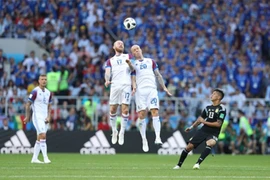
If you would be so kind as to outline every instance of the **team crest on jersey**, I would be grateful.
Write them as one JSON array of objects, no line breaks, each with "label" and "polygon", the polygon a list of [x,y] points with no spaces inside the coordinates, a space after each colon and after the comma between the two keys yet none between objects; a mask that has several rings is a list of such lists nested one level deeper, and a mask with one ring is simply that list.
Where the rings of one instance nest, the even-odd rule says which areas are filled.
[{"label": "team crest on jersey", "polygon": [[217,108],[215,111],[215,113],[218,113],[219,109]]}]

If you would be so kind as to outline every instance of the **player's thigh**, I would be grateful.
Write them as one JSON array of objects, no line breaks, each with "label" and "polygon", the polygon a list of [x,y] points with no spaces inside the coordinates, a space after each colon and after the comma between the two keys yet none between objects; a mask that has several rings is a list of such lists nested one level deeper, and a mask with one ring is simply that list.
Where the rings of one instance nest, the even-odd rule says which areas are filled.
[{"label": "player's thigh", "polygon": [[37,120],[33,120],[33,124],[37,132],[37,135],[44,133],[48,132],[47,131],[47,127],[45,123],[45,121],[39,120],[35,121]]},{"label": "player's thigh", "polygon": [[112,86],[110,91],[110,95],[109,104],[112,105],[120,104],[121,96],[121,88],[116,86]]},{"label": "player's thigh", "polygon": [[195,148],[199,145],[204,141],[205,141],[208,135],[205,133],[201,131],[197,131],[194,135],[190,140],[189,142],[194,145],[194,149]]},{"label": "player's thigh", "polygon": [[156,89],[151,89],[147,98],[147,105],[148,109],[159,109],[159,102],[158,93]]},{"label": "player's thigh", "polygon": [[121,104],[124,104],[129,105],[131,101],[131,86],[127,85],[129,86],[124,86],[122,87],[121,96]]},{"label": "player's thigh", "polygon": [[143,110],[146,110],[147,106],[147,93],[143,92],[145,91],[140,90],[136,92],[135,97],[136,107],[136,111],[139,112]]}]

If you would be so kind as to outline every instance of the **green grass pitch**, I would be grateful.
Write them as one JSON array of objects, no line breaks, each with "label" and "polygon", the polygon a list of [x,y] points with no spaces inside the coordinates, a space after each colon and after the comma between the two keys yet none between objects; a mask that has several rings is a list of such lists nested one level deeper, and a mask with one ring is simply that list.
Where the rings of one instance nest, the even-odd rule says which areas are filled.
[{"label": "green grass pitch", "polygon": [[[163,156],[151,154],[129,154],[107,155],[90,155],[68,154],[56,154],[48,153],[52,164],[30,164],[31,155],[0,155],[0,179],[10,180],[14,179],[31,180],[45,179],[50,180],[59,180],[63,179],[74,180],[79,179],[108,180],[112,179],[135,180],[155,180],[162,179],[166,180],[175,179],[199,180],[204,179],[216,180],[221,179],[236,180],[245,179],[270,179],[270,156],[249,155],[239,155],[235,156],[227,155],[219,155],[213,156],[209,155],[205,161],[201,165],[201,170],[193,170],[192,167],[199,156],[198,154],[188,156],[181,170],[174,170],[172,169],[178,161],[179,156]],[[42,160],[40,155],[40,160]]]}]

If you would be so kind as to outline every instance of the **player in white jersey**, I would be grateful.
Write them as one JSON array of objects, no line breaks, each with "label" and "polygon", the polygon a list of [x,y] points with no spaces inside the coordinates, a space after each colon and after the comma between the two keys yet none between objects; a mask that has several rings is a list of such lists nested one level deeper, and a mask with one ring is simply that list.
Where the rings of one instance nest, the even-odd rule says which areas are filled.
[{"label": "player in white jersey", "polygon": [[136,110],[139,114],[139,125],[141,137],[142,137],[143,151],[147,152],[149,149],[147,140],[146,135],[146,124],[145,119],[147,112],[145,111],[150,109],[153,121],[153,125],[155,132],[156,137],[155,144],[162,144],[160,136],[161,125],[159,117],[159,101],[157,89],[156,78],[165,92],[170,96],[172,95],[168,90],[165,85],[162,76],[159,72],[158,67],[155,61],[149,58],[144,58],[140,46],[134,44],[131,48],[132,55],[134,56],[136,60],[133,66],[135,70],[132,73],[132,80],[133,90],[132,94],[136,92],[135,98],[136,102]]},{"label": "player in white jersey", "polygon": [[[26,112],[24,122],[25,123],[29,122],[30,118],[30,111],[32,108],[32,120],[35,128],[37,132],[37,140],[34,147],[34,153],[32,158],[31,163],[50,163],[52,162],[48,159],[47,152],[46,135],[47,129],[46,124],[50,122],[51,116],[51,111],[52,93],[46,88],[45,88],[47,83],[47,79],[46,75],[40,75],[38,80],[39,86],[33,89],[33,90],[29,96],[28,101],[26,105]],[[42,155],[43,153],[44,162],[38,160],[38,156],[41,149]]]},{"label": "player in white jersey", "polygon": [[129,54],[123,54],[124,49],[124,45],[122,41],[118,40],[114,43],[113,48],[115,52],[115,55],[107,61],[106,65],[105,76],[105,86],[108,87],[111,83],[110,94],[110,122],[112,129],[112,144],[116,144],[117,140],[118,130],[117,132],[116,115],[117,109],[119,105],[121,105],[122,115],[121,124],[121,128],[119,134],[119,138],[118,143],[123,146],[124,142],[124,136],[125,130],[129,115],[129,105],[131,101],[131,75],[130,75],[133,70],[131,63]]}]

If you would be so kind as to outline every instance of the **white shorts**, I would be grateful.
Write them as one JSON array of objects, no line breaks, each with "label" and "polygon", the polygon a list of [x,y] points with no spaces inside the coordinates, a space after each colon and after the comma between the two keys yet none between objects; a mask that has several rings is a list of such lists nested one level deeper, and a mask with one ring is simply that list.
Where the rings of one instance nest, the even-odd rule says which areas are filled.
[{"label": "white shorts", "polygon": [[111,86],[110,95],[110,100],[109,104],[111,105],[120,104],[118,105],[122,104],[126,104],[129,105],[131,101],[131,85],[123,85],[121,86]]},{"label": "white shorts", "polygon": [[45,123],[45,119],[44,121],[42,120],[34,120],[33,118],[33,124],[37,132],[37,136],[38,135],[42,133],[46,133],[47,131],[47,124]]},{"label": "white shorts", "polygon": [[139,112],[139,111],[149,109],[147,110],[155,109],[159,109],[159,101],[157,89],[153,88],[144,88],[140,89],[138,88],[136,92],[135,98],[136,102],[136,111]]}]

